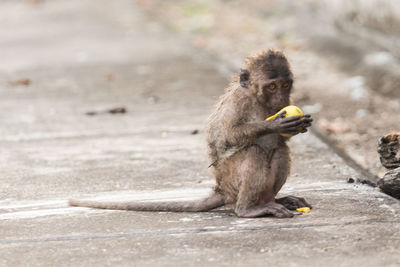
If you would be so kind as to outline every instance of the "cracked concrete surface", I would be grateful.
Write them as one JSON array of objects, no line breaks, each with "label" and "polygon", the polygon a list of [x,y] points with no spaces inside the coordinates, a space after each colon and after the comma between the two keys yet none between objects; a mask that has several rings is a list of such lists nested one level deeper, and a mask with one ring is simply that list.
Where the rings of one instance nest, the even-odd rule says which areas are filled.
[{"label": "cracked concrete surface", "polygon": [[[5,1],[0,4],[0,49],[2,57],[0,64],[1,125],[0,138],[2,149],[0,160],[0,266],[75,266],[111,266],[264,266],[268,264],[279,266],[394,266],[400,264],[398,249],[400,242],[400,202],[368,186],[346,183],[346,178],[361,176],[313,134],[297,136],[291,140],[293,163],[291,175],[281,194],[291,194],[306,197],[315,207],[310,213],[287,219],[266,218],[250,219],[236,218],[229,206],[212,212],[198,213],[127,212],[68,207],[66,200],[71,197],[110,199],[130,199],[139,201],[190,199],[205,196],[214,184],[208,172],[202,130],[204,122],[217,98],[229,82],[212,59],[192,48],[179,37],[164,31],[163,27],[143,16],[132,1],[43,1],[34,7],[13,1]],[[85,112],[103,110],[121,105],[127,108],[127,114],[86,116]],[[32,82],[30,86],[11,86],[8,82],[28,77]],[[200,134],[191,134],[198,129]]]}]

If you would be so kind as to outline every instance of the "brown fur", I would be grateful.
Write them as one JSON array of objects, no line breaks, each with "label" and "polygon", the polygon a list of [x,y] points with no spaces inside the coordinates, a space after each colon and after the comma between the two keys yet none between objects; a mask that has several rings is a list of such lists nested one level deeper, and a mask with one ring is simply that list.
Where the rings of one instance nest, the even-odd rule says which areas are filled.
[{"label": "brown fur", "polygon": [[293,197],[274,199],[285,182],[290,170],[290,162],[289,149],[286,143],[287,139],[279,134],[283,132],[294,134],[305,131],[311,124],[311,116],[284,118],[283,114],[271,121],[264,120],[289,104],[292,81],[292,74],[288,63],[284,55],[280,52],[269,50],[247,59],[246,68],[234,80],[221,97],[214,111],[209,118],[206,129],[211,171],[216,180],[216,186],[212,195],[204,200],[179,203],[111,203],[80,201],[70,201],[72,206],[86,206],[98,208],[135,210],[168,211],[206,211],[230,203],[235,203],[235,213],[241,217],[257,217],[267,215],[271,215],[279,217],[290,217],[294,215],[286,208],[293,209],[303,206],[310,206],[304,199]]}]

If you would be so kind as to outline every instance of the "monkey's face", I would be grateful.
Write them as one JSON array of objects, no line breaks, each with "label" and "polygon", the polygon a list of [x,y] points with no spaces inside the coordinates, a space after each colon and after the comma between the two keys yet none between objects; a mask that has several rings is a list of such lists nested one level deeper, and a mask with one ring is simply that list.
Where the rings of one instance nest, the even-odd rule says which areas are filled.
[{"label": "monkey's face", "polygon": [[270,50],[251,58],[248,58],[246,62],[246,68],[241,70],[240,75],[240,83],[242,87],[251,89],[257,100],[261,103],[270,111],[275,113],[284,107],[290,104],[290,95],[293,81],[293,77],[290,68],[289,64],[286,58],[281,52]]},{"label": "monkey's face", "polygon": [[284,107],[290,105],[290,96],[293,80],[287,77],[286,78],[280,77],[280,78],[264,80],[259,83],[258,88],[259,92],[258,97],[261,97],[266,106],[270,108],[272,113],[276,113],[277,112]]}]

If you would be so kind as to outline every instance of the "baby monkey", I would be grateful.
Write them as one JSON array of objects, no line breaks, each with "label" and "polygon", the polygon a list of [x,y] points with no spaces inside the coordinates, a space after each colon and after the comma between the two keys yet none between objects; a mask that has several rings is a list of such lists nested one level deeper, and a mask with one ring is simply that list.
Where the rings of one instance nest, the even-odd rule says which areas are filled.
[{"label": "baby monkey", "polygon": [[246,60],[245,67],[229,86],[221,97],[207,123],[206,131],[211,171],[216,180],[216,185],[211,195],[205,199],[183,202],[104,202],[80,200],[71,200],[69,205],[106,209],[111,209],[145,211],[162,211],[193,212],[208,211],[227,204],[235,204],[235,214],[239,217],[259,217],[269,215],[282,218],[294,216],[291,210],[301,207],[312,207],[302,198],[291,196],[276,198],[278,192],[286,181],[290,168],[290,152],[286,143],[289,138],[279,135],[283,133],[294,135],[306,132],[311,125],[312,119],[310,115],[296,116],[285,118],[285,112],[281,113],[272,120],[264,120],[290,104],[290,94],[292,90],[293,78],[288,61],[284,55],[278,51],[268,50]]}]

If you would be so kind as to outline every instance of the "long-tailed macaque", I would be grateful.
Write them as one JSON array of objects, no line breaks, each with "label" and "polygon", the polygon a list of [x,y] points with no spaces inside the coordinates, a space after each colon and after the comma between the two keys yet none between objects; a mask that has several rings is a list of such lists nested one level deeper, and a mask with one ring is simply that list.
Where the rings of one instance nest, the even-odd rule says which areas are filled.
[{"label": "long-tailed macaque", "polygon": [[258,217],[268,215],[279,217],[292,217],[293,213],[289,211],[300,207],[311,206],[302,198],[291,196],[276,198],[278,192],[286,181],[290,168],[290,160],[289,149],[286,143],[289,138],[279,135],[284,132],[293,135],[306,132],[311,125],[312,119],[310,115],[285,117],[285,112],[281,113],[272,120],[266,122],[266,118],[276,113],[284,107],[290,104],[290,95],[293,84],[293,78],[288,61],[281,52],[269,50],[247,59],[245,66],[222,95],[207,123],[206,131],[211,171],[216,180],[216,185],[211,195],[205,199],[183,202],[103,202],[79,200],[71,200],[69,205],[108,209],[132,210],[141,211],[161,211],[192,212],[208,211],[227,204],[235,203],[235,214],[240,217]]}]

